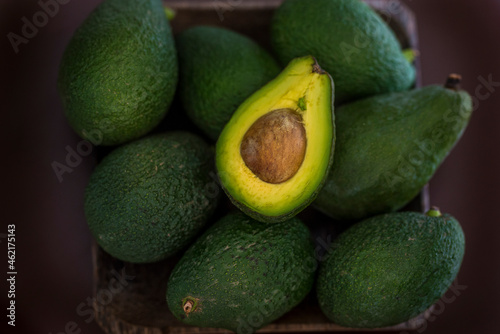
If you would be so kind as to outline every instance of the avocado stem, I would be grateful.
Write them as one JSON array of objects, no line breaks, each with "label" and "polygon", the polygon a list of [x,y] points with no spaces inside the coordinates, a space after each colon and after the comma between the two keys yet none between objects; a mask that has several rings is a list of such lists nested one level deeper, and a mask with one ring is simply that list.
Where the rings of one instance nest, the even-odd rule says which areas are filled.
[{"label": "avocado stem", "polygon": [[312,71],[313,73],[324,74],[327,72],[321,68],[317,61],[315,57],[313,57],[314,61],[313,68],[312,66]]},{"label": "avocado stem", "polygon": [[444,86],[446,88],[451,89],[457,91],[460,89],[460,83],[462,78],[461,75],[453,73],[449,75]]},{"label": "avocado stem", "polygon": [[193,301],[189,300],[188,300],[184,303],[183,308],[183,309],[186,314],[189,314],[192,310],[194,304]]},{"label": "avocado stem", "polygon": [[167,17],[168,21],[172,21],[175,18],[176,12],[172,9],[168,7],[164,7],[164,11]]},{"label": "avocado stem", "polygon": [[419,56],[420,54],[421,53],[417,50],[411,49],[406,49],[402,51],[404,58],[411,64],[414,62],[415,58]]},{"label": "avocado stem", "polygon": [[199,299],[189,296],[182,300],[182,308],[186,315],[189,315],[189,313],[193,312],[197,307]]},{"label": "avocado stem", "polygon": [[441,217],[442,215],[439,208],[435,206],[432,206],[430,210],[427,211],[426,216],[433,217]]}]

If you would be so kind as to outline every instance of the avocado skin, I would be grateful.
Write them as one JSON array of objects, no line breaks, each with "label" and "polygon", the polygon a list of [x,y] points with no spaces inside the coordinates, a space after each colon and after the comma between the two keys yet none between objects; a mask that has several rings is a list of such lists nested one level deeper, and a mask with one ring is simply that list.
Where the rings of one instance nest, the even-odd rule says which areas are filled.
[{"label": "avocado skin", "polygon": [[282,64],[286,64],[293,58],[310,54],[316,58],[323,69],[327,71],[335,80],[336,90],[335,103],[340,104],[353,100],[377,94],[406,90],[411,87],[415,79],[415,68],[404,58],[400,45],[391,29],[368,5],[358,0],[286,0],[277,10],[273,18],[271,34],[273,48]]},{"label": "avocado skin", "polygon": [[338,237],[326,259],[320,266],[317,284],[317,294],[320,306],[327,317],[338,325],[349,327],[368,328],[391,326],[408,320],[427,309],[444,294],[455,278],[459,270],[465,249],[465,241],[463,232],[457,220],[447,214],[440,217],[430,217],[414,212],[399,212],[373,217],[356,224]]},{"label": "avocado skin", "polygon": [[457,91],[438,86],[430,86],[406,92],[392,93],[372,97],[339,107],[336,111],[336,122],[337,134],[335,158],[326,182],[314,203],[315,207],[337,220],[353,220],[398,210],[411,201],[431,178],[465,130],[472,112],[472,104],[470,96],[464,91]]},{"label": "avocado skin", "polygon": [[220,190],[211,191],[211,186],[216,184],[209,174],[213,167],[213,152],[203,140],[196,136],[186,132],[172,132],[148,137],[127,144],[116,149],[103,159],[92,174],[85,195],[85,215],[90,229],[98,244],[107,252],[120,260],[137,263],[144,263],[162,260],[188,245],[205,224],[217,205]]},{"label": "avocado skin", "polygon": [[67,118],[71,126],[84,139],[87,133],[97,131],[102,138],[101,145],[117,145],[137,138],[149,132],[161,121],[166,114],[173,98],[178,78],[178,67],[175,46],[170,27],[160,0],[105,0],[89,16],[74,34],[63,55],[58,80],[58,87]]},{"label": "avocado skin", "polygon": [[[251,333],[278,318],[296,305],[306,296],[313,286],[315,270],[317,264],[309,231],[305,225],[296,217],[280,224],[263,224],[239,212],[227,215],[207,230],[186,252],[174,269],[169,279],[167,289],[167,300],[169,308],[176,318],[187,324],[203,327],[211,327],[222,328],[241,333]],[[188,296],[199,299],[197,308],[186,316],[183,310],[183,299]]]},{"label": "avocado skin", "polygon": [[251,39],[238,33],[223,28],[203,26],[198,26],[185,31],[176,37],[180,66],[179,92],[184,109],[195,124],[207,134],[211,139],[215,141],[224,127],[240,104],[255,91],[279,74],[280,68],[276,61],[261,47]]}]

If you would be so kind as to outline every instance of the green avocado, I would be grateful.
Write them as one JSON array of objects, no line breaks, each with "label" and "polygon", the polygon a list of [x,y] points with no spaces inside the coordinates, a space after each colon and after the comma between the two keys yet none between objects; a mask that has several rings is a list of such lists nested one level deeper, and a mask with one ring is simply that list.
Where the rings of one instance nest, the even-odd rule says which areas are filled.
[{"label": "green avocado", "polygon": [[173,98],[176,87],[178,75],[177,57],[171,29],[160,0],[105,0],[95,9],[74,34],[64,53],[59,72],[58,87],[67,118],[73,129],[83,138],[93,137],[93,143],[104,145],[117,145],[137,138],[149,132],[161,121],[166,114]]},{"label": "green avocado", "polygon": [[415,80],[415,71],[410,62],[406,59],[398,41],[389,27],[367,4],[358,0],[286,0],[277,10],[273,18],[271,35],[273,48],[280,61],[285,64],[294,58],[307,55],[313,55],[325,70],[334,78],[336,87],[336,104],[340,104],[356,99],[372,95],[409,89]]},{"label": "green avocado", "polygon": [[146,263],[162,260],[188,245],[205,224],[217,205],[220,191],[213,177],[213,152],[203,140],[196,136],[186,132],[172,132],[147,137],[127,144],[116,149],[103,159],[92,174],[85,195],[85,215],[90,229],[98,244],[108,253],[121,260],[136,263]]},{"label": "green avocado", "polygon": [[278,318],[299,303],[312,288],[317,264],[308,228],[297,218],[293,218],[286,222],[275,224],[264,224],[254,220],[240,212],[227,215],[207,230],[185,253],[174,269],[168,281],[166,296],[169,308],[176,318],[187,324],[197,326],[223,328],[239,333],[251,333]]},{"label": "green avocado", "polygon": [[317,284],[317,296],[321,309],[329,319],[341,326],[361,328],[385,327],[405,322],[427,309],[445,293],[455,278],[459,270],[465,250],[465,241],[463,232],[458,221],[447,214],[441,215],[437,209],[433,209],[426,215],[414,212],[403,212],[386,214],[373,217],[356,224],[339,236],[332,246],[326,259],[320,266]]},{"label": "green avocado", "polygon": [[472,110],[471,97],[464,91],[458,89],[458,76],[450,75],[446,87],[432,86],[405,92],[384,94],[368,98],[337,108],[336,117],[337,135],[335,160],[327,180],[314,205],[323,212],[338,220],[353,220],[400,209],[415,197],[432,176],[463,133],[468,123]]},{"label": "green avocado", "polygon": [[238,33],[223,28],[203,26],[198,26],[187,30],[176,37],[180,68],[179,89],[182,104],[188,115],[198,127],[204,131],[211,139],[215,141],[224,127],[240,104],[254,92],[279,74],[280,68],[277,63],[267,52],[251,39]]},{"label": "green avocado", "polygon": [[256,92],[241,104],[225,127],[217,142],[216,149],[216,163],[218,174],[223,188],[234,204],[251,217],[263,222],[280,222],[294,216],[314,200],[324,181],[332,163],[335,143],[335,132],[333,108],[333,82],[328,74],[322,70],[314,58],[310,56],[295,59],[283,70],[279,76]]}]

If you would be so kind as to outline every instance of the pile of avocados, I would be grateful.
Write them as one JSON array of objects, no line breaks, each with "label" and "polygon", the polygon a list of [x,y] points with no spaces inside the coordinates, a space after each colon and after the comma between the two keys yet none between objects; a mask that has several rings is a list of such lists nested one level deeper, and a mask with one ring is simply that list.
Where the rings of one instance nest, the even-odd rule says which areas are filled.
[{"label": "pile of avocados", "polygon": [[[240,333],[252,333],[284,315],[312,293],[325,316],[340,326],[359,328],[380,328],[405,322],[427,309],[446,292],[459,271],[465,248],[464,234],[458,220],[434,207],[424,212],[398,211],[418,195],[464,132],[472,112],[471,97],[459,87],[460,76],[452,73],[443,84],[415,88],[414,50],[403,50],[391,29],[371,7],[359,0],[286,0],[275,11],[268,34],[273,49],[267,50],[248,37],[221,27],[195,26],[174,35],[161,0],[104,0],[75,32],[64,53],[58,79],[58,89],[69,124],[85,141],[96,135],[107,152],[92,173],[85,194],[84,212],[92,235],[103,250],[119,260],[135,263],[158,262],[176,254],[181,256],[168,280],[165,302],[173,315],[183,323],[196,326],[221,328]],[[333,242],[323,258],[318,258],[309,225],[296,216],[304,209],[318,212],[319,226],[349,226]],[[170,118],[170,113],[187,117]],[[191,127],[180,123],[187,119]]]}]

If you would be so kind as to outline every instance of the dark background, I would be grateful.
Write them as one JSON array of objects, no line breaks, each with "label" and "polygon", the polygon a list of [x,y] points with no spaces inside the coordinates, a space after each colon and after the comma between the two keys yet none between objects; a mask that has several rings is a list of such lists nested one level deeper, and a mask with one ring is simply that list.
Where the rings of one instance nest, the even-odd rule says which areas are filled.
[{"label": "dark background", "polygon": [[[60,333],[68,322],[75,321],[83,333],[101,333],[95,322],[88,324],[76,312],[76,307],[92,295],[91,238],[83,217],[83,190],[94,162],[92,157],[87,157],[59,182],[51,167],[53,161],[64,162],[67,146],[75,148],[79,140],[72,132],[65,121],[55,86],[58,66],[62,53],[74,30],[100,1],[96,0],[74,0],[60,7],[59,13],[26,44],[21,44],[16,55],[6,37],[9,31],[20,33],[23,16],[31,17],[40,7],[35,0],[1,0],[0,5],[1,65],[1,137],[2,212],[4,217],[0,231],[1,257],[0,273],[3,315],[6,307],[5,275],[7,271],[6,242],[7,224],[16,224],[16,265],[17,269],[16,294],[17,315],[15,329],[6,326],[5,314],[0,317],[2,333]],[[497,153],[500,140],[500,87],[485,88],[483,79],[500,82],[500,1],[442,0],[407,0],[403,1],[416,13],[419,34],[423,84],[442,83],[449,73],[456,72],[463,75],[463,86],[478,102],[470,124],[462,139],[433,178],[430,185],[432,204],[455,216],[462,224],[467,240],[466,254],[458,280],[459,286],[466,286],[427,326],[424,333],[498,333],[500,313],[500,250],[500,223],[497,218],[500,202],[500,159]]]}]

